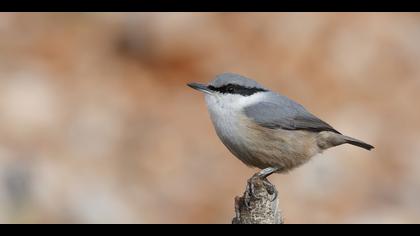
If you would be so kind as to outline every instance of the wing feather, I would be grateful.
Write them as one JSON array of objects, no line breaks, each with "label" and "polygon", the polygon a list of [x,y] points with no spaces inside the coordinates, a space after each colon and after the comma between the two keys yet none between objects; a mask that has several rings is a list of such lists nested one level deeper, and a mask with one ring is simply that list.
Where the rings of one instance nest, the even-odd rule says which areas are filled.
[{"label": "wing feather", "polygon": [[289,130],[306,130],[314,132],[329,131],[341,134],[327,123],[318,118],[309,112],[301,105],[284,96],[271,93],[264,101],[247,106],[243,110],[246,116],[253,120],[260,125],[267,128],[275,129],[279,128]]}]

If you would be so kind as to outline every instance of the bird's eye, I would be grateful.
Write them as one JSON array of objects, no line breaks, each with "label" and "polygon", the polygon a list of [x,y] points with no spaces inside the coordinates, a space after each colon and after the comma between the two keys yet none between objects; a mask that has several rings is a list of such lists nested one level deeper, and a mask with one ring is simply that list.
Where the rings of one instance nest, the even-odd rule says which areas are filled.
[{"label": "bird's eye", "polygon": [[227,89],[227,91],[231,93],[234,92],[234,87],[232,86],[228,86]]}]

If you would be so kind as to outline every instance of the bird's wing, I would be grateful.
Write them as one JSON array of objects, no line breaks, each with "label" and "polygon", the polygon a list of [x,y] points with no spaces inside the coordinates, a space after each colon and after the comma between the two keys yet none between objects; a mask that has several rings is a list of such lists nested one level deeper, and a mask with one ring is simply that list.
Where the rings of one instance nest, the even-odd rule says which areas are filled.
[{"label": "bird's wing", "polygon": [[244,111],[245,115],[260,125],[267,128],[275,129],[279,128],[289,130],[306,130],[314,132],[329,131],[341,134],[328,124],[310,113],[301,105],[283,96],[277,95],[271,95],[264,101],[244,107]]}]

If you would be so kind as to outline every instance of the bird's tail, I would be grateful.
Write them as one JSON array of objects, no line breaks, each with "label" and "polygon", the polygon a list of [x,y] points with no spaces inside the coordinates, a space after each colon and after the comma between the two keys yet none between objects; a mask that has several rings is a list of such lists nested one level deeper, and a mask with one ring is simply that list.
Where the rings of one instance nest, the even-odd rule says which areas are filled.
[{"label": "bird's tail", "polygon": [[346,136],[343,135],[344,139],[345,139],[345,143],[346,143],[357,146],[363,148],[367,150],[370,150],[374,148],[375,147],[362,141],[358,140],[357,139]]}]

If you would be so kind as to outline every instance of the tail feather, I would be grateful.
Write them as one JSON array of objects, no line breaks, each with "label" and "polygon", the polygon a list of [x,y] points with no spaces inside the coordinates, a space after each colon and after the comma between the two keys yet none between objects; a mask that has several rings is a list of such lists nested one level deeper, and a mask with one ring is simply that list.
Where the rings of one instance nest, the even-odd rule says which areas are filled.
[{"label": "tail feather", "polygon": [[375,147],[371,145],[359,140],[346,136],[345,137],[346,143],[350,144],[363,148],[367,150],[370,150],[374,148]]}]

